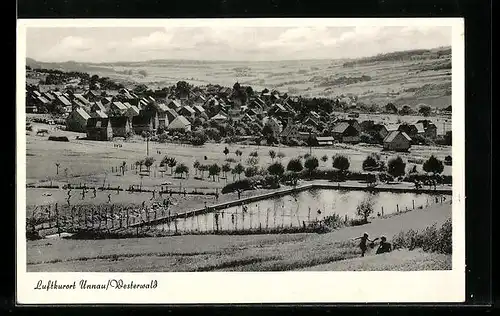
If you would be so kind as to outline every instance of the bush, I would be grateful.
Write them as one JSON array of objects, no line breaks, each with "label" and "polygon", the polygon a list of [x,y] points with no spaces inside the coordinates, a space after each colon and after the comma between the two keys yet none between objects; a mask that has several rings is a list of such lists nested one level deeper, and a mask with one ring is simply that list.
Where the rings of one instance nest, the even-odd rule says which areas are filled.
[{"label": "bush", "polygon": [[319,165],[319,163],[317,158],[313,156],[310,156],[312,157],[307,158],[304,164],[304,166],[311,174]]},{"label": "bush", "polygon": [[423,166],[423,170],[427,172],[431,172],[434,174],[439,174],[443,172],[444,168],[443,162],[439,160],[433,155],[431,155],[431,156],[428,160],[424,162]]},{"label": "bush", "polygon": [[339,214],[335,213],[334,214],[327,216],[323,219],[323,223],[328,227],[332,229],[334,229],[342,227],[345,225],[344,220]]},{"label": "bush", "polygon": [[390,159],[388,163],[388,172],[391,176],[396,177],[402,176],[405,175],[405,169],[406,165],[403,161],[401,157],[398,156],[398,157]]},{"label": "bush", "polygon": [[228,158],[226,158],[225,161],[231,163],[235,163],[236,161],[234,158],[230,157]]},{"label": "bush", "polygon": [[244,173],[246,178],[252,177],[256,175],[257,175],[259,170],[257,166],[251,166],[246,168]]},{"label": "bush", "polygon": [[294,158],[289,161],[287,165],[287,171],[300,172],[303,170],[303,166],[301,160],[297,158]]},{"label": "bush", "polygon": [[222,191],[222,194],[230,193],[239,191],[241,192],[246,190],[250,190],[254,189],[254,181],[251,180],[253,179],[243,179],[228,184],[222,188],[221,193]]},{"label": "bush", "polygon": [[336,155],[332,157],[332,166],[344,172],[349,169],[350,165],[348,158],[342,155]]},{"label": "bush", "polygon": [[268,166],[267,170],[269,173],[270,174],[274,176],[281,176],[284,172],[285,170],[283,166],[280,162],[276,162]]},{"label": "bush", "polygon": [[393,237],[392,244],[394,249],[400,249],[404,248],[409,250],[413,250],[419,248],[427,252],[434,252],[446,254],[452,254],[452,223],[450,218],[442,224],[439,230],[435,224],[426,228],[422,231],[409,230],[405,232],[401,232]]}]

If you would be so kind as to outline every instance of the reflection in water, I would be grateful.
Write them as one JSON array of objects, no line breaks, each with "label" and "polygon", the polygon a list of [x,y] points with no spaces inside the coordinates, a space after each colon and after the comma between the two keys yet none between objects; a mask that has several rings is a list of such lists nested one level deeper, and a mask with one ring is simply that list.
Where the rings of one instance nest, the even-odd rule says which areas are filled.
[{"label": "reflection in water", "polygon": [[159,228],[166,230],[173,231],[176,225],[178,231],[211,231],[215,230],[224,231],[293,227],[299,227],[315,221],[323,220],[325,217],[336,214],[342,217],[355,218],[357,205],[365,199],[369,198],[372,202],[374,212],[373,216],[389,214],[408,210],[435,203],[436,196],[427,194],[409,193],[375,192],[318,189],[308,190],[293,194],[232,207],[214,212],[186,218],[181,218],[169,223],[161,224]]}]

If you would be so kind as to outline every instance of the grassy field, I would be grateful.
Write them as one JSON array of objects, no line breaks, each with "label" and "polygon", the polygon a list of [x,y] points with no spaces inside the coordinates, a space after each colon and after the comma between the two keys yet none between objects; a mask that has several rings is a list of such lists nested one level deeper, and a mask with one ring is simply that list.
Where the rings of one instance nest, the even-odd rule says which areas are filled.
[{"label": "grassy field", "polygon": [[[356,260],[349,262],[340,261],[359,257],[359,250],[355,241],[349,240],[366,232],[373,238],[383,234],[389,238],[404,230],[414,229],[420,230],[435,223],[439,226],[451,217],[451,205],[447,203],[432,206],[426,209],[412,211],[382,219],[375,219],[367,225],[343,228],[326,234],[294,234],[238,236],[179,236],[173,237],[108,240],[81,240],[45,239],[27,242],[27,255],[28,271],[62,272],[121,272],[152,271],[156,272],[177,271],[269,271],[310,269],[329,270],[354,269],[365,269],[369,263]],[[426,267],[426,269],[451,269],[451,261],[445,256],[415,252],[408,253],[397,251],[389,255],[387,260],[372,257],[374,249],[370,251],[364,260],[373,260],[375,269],[391,269],[395,268],[410,269]]]},{"label": "grassy field", "polygon": [[[62,185],[68,183],[73,185],[84,184],[92,186],[108,185],[125,189],[133,185],[159,189],[162,184],[168,183],[169,187],[191,190],[212,191],[219,190],[228,182],[233,181],[233,175],[228,175],[227,180],[223,177],[213,180],[206,171],[203,177],[195,172],[192,164],[197,160],[203,164],[224,164],[226,158],[232,158],[237,161],[229,164],[233,167],[241,159],[234,154],[237,149],[243,152],[241,163],[246,167],[249,154],[254,151],[258,152],[259,166],[266,168],[273,161],[269,155],[269,149],[286,155],[281,161],[285,166],[290,159],[310,153],[319,158],[326,154],[329,158],[327,162],[320,161],[320,169],[331,168],[332,155],[341,154],[349,156],[351,171],[362,171],[362,161],[372,152],[381,153],[382,159],[387,160],[397,154],[381,152],[381,146],[355,145],[338,145],[327,147],[310,148],[304,147],[275,147],[248,145],[236,145],[209,143],[198,147],[187,145],[168,143],[163,144],[150,142],[149,147],[150,156],[156,159],[149,175],[142,177],[131,167],[135,162],[146,157],[146,142],[139,138],[124,142],[120,140],[122,147],[118,148],[113,146],[115,142],[102,142],[77,139],[75,138],[84,134],[52,130],[50,134],[67,135],[71,142],[50,142],[46,136],[36,136],[34,132],[26,132],[26,179],[28,184],[52,181],[56,184]],[[414,146],[410,153],[398,154],[404,159],[427,159],[431,154],[441,159],[451,154],[451,147]],[[171,174],[170,168],[161,174],[160,162],[165,155],[175,157],[178,163],[185,163],[190,169],[190,176],[182,178]],[[44,192],[31,191],[28,195],[28,204],[36,204]],[[51,192],[52,196],[44,196],[42,200],[65,202],[66,196]],[[119,171],[112,172],[112,167],[117,168],[124,160],[129,168],[123,176]],[[451,175],[451,167],[446,165],[443,174]],[[227,157],[222,152],[227,145],[230,151]],[[41,124],[34,124],[35,129],[48,127]],[[126,193],[112,199],[125,199]],[[107,193],[96,200],[107,199]],[[56,163],[60,163],[57,175]],[[412,163],[407,163],[407,169],[411,167]],[[417,169],[421,170],[421,165],[417,165]]]}]

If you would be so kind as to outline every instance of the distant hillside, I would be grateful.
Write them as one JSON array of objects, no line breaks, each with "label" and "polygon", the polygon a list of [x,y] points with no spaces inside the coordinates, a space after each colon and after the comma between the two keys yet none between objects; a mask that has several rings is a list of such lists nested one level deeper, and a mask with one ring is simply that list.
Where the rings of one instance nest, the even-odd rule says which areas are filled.
[{"label": "distant hillside", "polygon": [[354,67],[352,66],[367,64],[379,62],[399,62],[404,61],[423,60],[432,59],[449,58],[451,54],[451,47],[442,47],[444,48],[428,49],[424,49],[394,52],[382,54],[370,57],[362,58],[346,62],[342,65],[345,67]]},{"label": "distant hillside", "polygon": [[81,63],[73,61],[69,61],[60,63],[50,62],[41,62],[31,58],[26,58],[26,65],[34,69],[44,68],[45,69],[54,69],[64,71],[92,72],[105,70],[104,68],[96,65],[97,64],[85,63]]}]

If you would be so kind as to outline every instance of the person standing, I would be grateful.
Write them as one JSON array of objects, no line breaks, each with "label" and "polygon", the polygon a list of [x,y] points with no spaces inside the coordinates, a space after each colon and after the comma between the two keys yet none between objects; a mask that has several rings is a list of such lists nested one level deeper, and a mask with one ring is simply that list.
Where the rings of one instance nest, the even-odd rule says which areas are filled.
[{"label": "person standing", "polygon": [[358,237],[353,239],[354,240],[360,240],[359,247],[361,251],[361,257],[364,257],[365,254],[367,249],[367,241],[372,242],[376,241],[375,240],[371,240],[369,239],[369,235],[366,233],[364,233],[363,236]]}]

